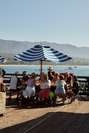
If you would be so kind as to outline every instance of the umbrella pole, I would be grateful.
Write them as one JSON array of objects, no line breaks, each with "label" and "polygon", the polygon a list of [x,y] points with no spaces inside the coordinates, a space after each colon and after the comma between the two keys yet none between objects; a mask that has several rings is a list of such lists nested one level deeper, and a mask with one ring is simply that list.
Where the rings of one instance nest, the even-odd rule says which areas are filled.
[{"label": "umbrella pole", "polygon": [[40,60],[40,76],[42,76],[42,60]]}]

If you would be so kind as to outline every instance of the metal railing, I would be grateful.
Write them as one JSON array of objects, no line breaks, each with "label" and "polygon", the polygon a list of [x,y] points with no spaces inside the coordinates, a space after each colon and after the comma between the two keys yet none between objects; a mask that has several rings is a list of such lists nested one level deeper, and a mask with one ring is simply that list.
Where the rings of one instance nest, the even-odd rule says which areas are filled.
[{"label": "metal railing", "polygon": [[82,94],[85,95],[89,95],[89,77],[87,76],[77,76],[77,79],[79,83],[79,94],[82,95]]}]

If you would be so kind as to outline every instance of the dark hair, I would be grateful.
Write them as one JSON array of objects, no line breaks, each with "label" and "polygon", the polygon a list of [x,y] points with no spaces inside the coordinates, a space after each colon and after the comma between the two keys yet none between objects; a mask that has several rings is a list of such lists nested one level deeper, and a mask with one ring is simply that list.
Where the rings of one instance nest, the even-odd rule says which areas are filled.
[{"label": "dark hair", "polygon": [[62,80],[64,79],[64,76],[62,75],[59,76],[61,81]]}]

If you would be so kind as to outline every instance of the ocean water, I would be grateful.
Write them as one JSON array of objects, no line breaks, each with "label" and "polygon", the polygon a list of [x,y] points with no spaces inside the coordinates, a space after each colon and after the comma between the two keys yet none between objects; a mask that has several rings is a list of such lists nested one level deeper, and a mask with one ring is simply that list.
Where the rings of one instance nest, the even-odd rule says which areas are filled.
[{"label": "ocean water", "polygon": [[[73,73],[78,76],[89,76],[89,66],[68,66],[56,65],[52,65],[53,70],[57,72],[69,72]],[[27,71],[27,73],[31,73],[34,72],[39,74],[40,72],[40,66],[38,65],[12,65],[14,66],[10,65],[6,65],[1,67],[2,68],[7,72],[5,73],[15,73],[17,71],[20,73],[24,72],[22,71]],[[48,68],[50,66],[47,65],[43,65],[43,72],[46,72],[47,74]]]}]

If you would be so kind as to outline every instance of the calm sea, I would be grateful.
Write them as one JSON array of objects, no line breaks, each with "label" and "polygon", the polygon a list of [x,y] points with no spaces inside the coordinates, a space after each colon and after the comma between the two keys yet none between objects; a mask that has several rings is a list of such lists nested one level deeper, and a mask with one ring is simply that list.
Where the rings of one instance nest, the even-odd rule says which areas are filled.
[{"label": "calm sea", "polygon": [[[67,66],[57,65],[53,65],[52,67],[54,71],[59,72],[71,72],[77,75],[78,76],[89,76],[89,66]],[[34,72],[39,74],[40,72],[40,66],[38,65],[12,65],[14,66],[10,65],[6,65],[1,67],[2,68],[8,73],[13,73],[17,71],[19,71],[21,73],[24,71],[28,71],[26,72],[30,73]],[[44,65],[43,67],[43,71],[46,72],[48,71],[48,67],[50,66]]]}]

